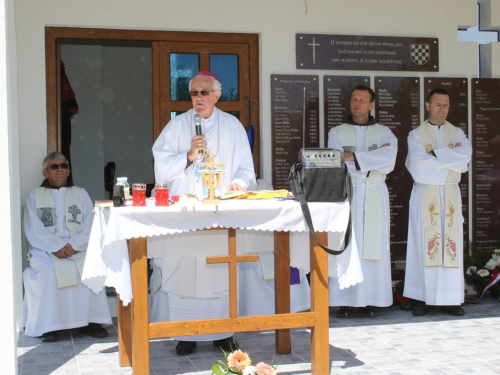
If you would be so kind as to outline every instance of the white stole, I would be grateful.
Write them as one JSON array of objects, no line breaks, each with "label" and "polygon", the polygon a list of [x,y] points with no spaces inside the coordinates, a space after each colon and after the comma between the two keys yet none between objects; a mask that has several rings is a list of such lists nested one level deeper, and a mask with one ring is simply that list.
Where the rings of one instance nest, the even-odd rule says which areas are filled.
[{"label": "white stole", "polygon": [[[380,245],[382,233],[382,215],[381,184],[384,180],[384,175],[376,170],[371,170],[365,181],[365,192],[364,207],[363,260],[380,260]],[[345,152],[354,152],[356,148],[354,125],[344,124],[339,126],[338,133],[339,140],[343,147]],[[384,134],[384,127],[378,124],[367,125],[366,142],[366,151],[372,151],[378,149]],[[355,200],[353,200],[352,209],[353,222],[355,222]]]},{"label": "white stole", "polygon": [[[441,204],[440,185],[422,184],[422,198],[425,252],[425,267],[434,267],[458,268],[457,246],[459,243],[459,234],[460,212],[457,212],[461,198],[455,185],[460,182],[461,174],[449,169],[445,183],[445,192],[444,196],[445,204],[444,237],[442,231]],[[420,125],[417,129],[422,145],[428,154],[437,148],[437,142],[435,134],[426,122]],[[457,142],[458,138],[458,128],[445,121],[443,132],[443,145],[453,148]],[[445,250],[443,255],[443,244]]]},{"label": "white stole", "polygon": [[[83,271],[83,267],[85,259],[85,252],[79,252],[69,258],[60,259],[52,253],[49,253],[54,263],[58,288],[65,288],[77,285],[77,276],[75,266],[75,262],[81,276]],[[72,236],[80,232],[82,228],[82,196],[80,191],[76,186],[67,188],[65,203],[65,218],[66,224]],[[56,224],[55,209],[55,204],[49,188],[39,187],[36,191],[36,204],[37,214],[40,219],[49,233],[54,234]]]},{"label": "white stole", "polygon": [[[82,212],[82,196],[79,188],[73,186],[68,188],[66,194],[66,206],[65,215],[66,225],[72,236],[82,231],[82,223],[83,219]],[[36,204],[37,214],[40,219],[49,233],[54,234],[56,222],[55,211],[55,205],[49,188],[40,187],[36,189]]]}]

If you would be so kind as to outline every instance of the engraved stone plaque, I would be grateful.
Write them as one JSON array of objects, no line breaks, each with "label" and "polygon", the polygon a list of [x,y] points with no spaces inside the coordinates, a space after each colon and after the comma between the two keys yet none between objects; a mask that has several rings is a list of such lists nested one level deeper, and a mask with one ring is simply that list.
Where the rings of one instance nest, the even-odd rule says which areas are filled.
[{"label": "engraved stone plaque", "polygon": [[272,141],[273,189],[289,189],[288,177],[290,168],[297,160],[300,149],[304,147],[308,148],[319,147],[319,75],[271,75],[271,101]]},{"label": "engraved stone plaque", "polygon": [[324,139],[325,147],[327,147],[328,135],[329,130],[333,127],[344,123],[347,116],[351,114],[350,109],[350,97],[352,89],[357,85],[362,84],[370,87],[370,80],[369,76],[324,76],[323,80],[324,96],[324,118],[325,128]]},{"label": "engraved stone plaque", "polygon": [[438,38],[383,36],[335,35],[319,34],[296,34],[296,69],[362,70],[381,71],[416,71],[439,72],[439,57]]},{"label": "engraved stone plaque", "polygon": [[406,261],[406,255],[409,207],[409,200],[413,183],[412,177],[405,166],[405,162],[407,154],[407,137],[409,132],[420,125],[420,79],[416,77],[375,77],[375,91],[376,95],[375,108],[375,116],[380,124],[388,126],[398,139],[398,151],[395,168],[388,176],[386,183],[388,187],[391,211],[390,244],[393,280],[403,280]]},{"label": "engraved stone plaque", "polygon": [[473,169],[472,184],[473,208],[472,239],[476,246],[482,249],[497,249],[500,238],[500,121],[500,104],[498,100],[500,93],[500,79],[490,78],[484,79],[471,79],[472,105],[472,125],[473,151],[472,163]]}]

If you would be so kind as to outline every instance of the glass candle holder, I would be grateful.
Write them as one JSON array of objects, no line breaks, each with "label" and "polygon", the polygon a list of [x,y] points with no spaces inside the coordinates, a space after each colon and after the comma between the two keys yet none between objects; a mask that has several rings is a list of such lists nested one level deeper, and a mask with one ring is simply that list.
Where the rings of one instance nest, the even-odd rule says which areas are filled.
[{"label": "glass candle holder", "polygon": [[135,206],[146,206],[146,184],[138,183],[134,183],[132,186],[132,205]]},{"label": "glass candle holder", "polygon": [[155,187],[155,205],[158,206],[169,206],[169,192],[168,185],[166,184],[156,184]]}]

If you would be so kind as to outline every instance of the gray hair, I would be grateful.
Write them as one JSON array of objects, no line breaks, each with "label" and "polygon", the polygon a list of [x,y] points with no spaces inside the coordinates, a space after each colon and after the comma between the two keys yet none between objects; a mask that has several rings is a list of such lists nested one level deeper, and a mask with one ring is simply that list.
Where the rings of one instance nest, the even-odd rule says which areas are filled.
[{"label": "gray hair", "polygon": [[220,82],[216,79],[210,76],[206,75],[200,75],[193,77],[189,82],[189,89],[191,92],[191,86],[194,79],[201,76],[208,77],[210,77],[213,81],[213,90],[217,91],[221,91],[222,90],[222,86]]},{"label": "gray hair", "polygon": [[48,166],[48,162],[49,162],[56,159],[61,159],[68,163],[68,160],[62,153],[58,152],[52,152],[45,157],[42,164],[44,171]]}]

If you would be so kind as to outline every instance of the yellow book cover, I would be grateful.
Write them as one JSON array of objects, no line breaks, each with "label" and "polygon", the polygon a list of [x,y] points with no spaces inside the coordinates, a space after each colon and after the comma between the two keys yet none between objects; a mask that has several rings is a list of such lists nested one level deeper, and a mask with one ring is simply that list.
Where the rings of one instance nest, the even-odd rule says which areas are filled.
[{"label": "yellow book cover", "polygon": [[228,192],[223,195],[220,199],[251,199],[249,200],[262,199],[285,198],[288,196],[288,191],[284,189],[279,190],[267,190],[247,192],[235,191]]}]

